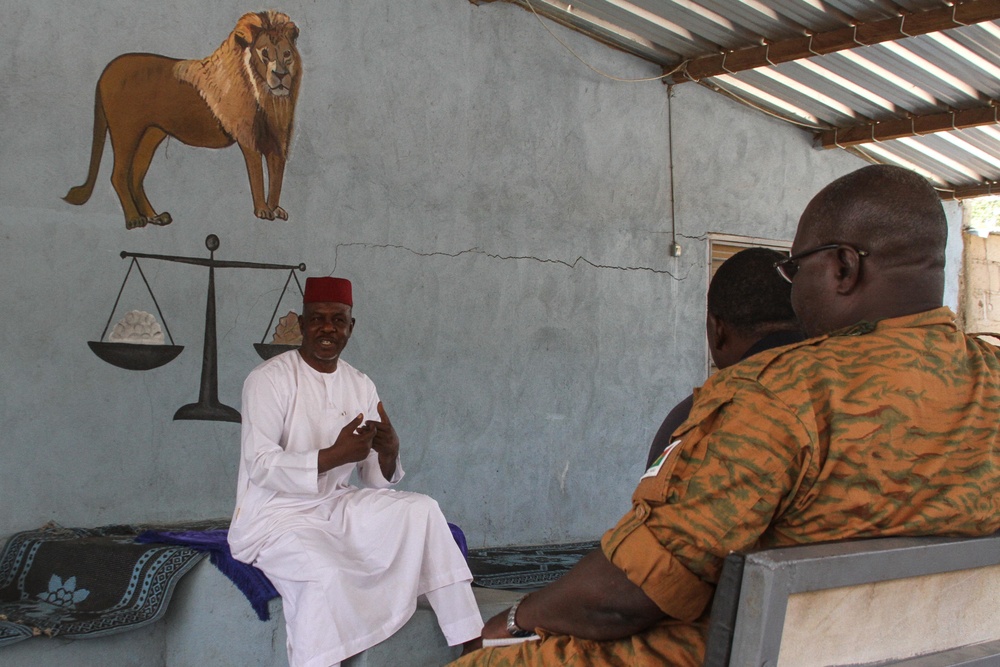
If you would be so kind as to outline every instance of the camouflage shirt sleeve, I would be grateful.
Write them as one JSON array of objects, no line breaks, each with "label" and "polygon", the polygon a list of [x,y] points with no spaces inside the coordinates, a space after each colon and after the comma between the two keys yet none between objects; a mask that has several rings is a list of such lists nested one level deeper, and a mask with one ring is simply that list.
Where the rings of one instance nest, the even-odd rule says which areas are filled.
[{"label": "camouflage shirt sleeve", "polygon": [[699,391],[690,417],[677,431],[660,465],[647,470],[633,495],[633,508],[601,540],[604,553],[668,615],[683,620],[697,619],[710,600],[726,554],[752,547],[776,515],[780,514],[803,481],[813,438],[796,416],[796,412],[751,377],[720,373]]}]

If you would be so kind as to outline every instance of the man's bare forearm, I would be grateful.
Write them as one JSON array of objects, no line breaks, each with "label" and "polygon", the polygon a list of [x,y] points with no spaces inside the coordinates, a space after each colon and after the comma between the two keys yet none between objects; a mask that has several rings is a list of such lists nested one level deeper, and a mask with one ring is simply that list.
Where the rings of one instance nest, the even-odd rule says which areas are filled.
[{"label": "man's bare forearm", "polygon": [[516,613],[517,626],[526,629],[544,628],[549,631],[594,640],[607,640],[627,637],[648,628],[665,618],[665,614],[619,569],[609,562],[600,549],[588,554],[566,575],[552,584],[530,595],[523,600]]}]

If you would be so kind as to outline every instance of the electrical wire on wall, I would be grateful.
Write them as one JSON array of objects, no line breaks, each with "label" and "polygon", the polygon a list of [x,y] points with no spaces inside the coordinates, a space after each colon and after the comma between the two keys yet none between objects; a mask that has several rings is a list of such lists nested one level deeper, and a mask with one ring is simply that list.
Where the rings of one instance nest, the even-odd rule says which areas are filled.
[{"label": "electrical wire on wall", "polygon": [[[688,65],[685,60],[670,71],[658,76],[653,77],[629,79],[617,77],[601,71],[589,64],[551,30],[536,10],[531,0],[522,0],[548,34],[586,67],[601,76],[618,82],[635,83],[664,80],[675,74]],[[672,126],[672,111],[671,102],[674,84],[667,84],[668,151],[670,204],[671,241],[669,252],[671,257],[680,257],[682,249],[677,241],[676,224],[674,205],[674,180]]]},{"label": "electrical wire on wall", "polygon": [[671,257],[679,257],[682,251],[681,246],[677,243],[675,210],[674,205],[674,179],[673,156],[672,123],[672,109],[671,100],[673,96],[673,85],[667,86],[667,109],[668,131],[668,153],[669,175],[670,205],[671,237],[672,236],[670,251]]}]

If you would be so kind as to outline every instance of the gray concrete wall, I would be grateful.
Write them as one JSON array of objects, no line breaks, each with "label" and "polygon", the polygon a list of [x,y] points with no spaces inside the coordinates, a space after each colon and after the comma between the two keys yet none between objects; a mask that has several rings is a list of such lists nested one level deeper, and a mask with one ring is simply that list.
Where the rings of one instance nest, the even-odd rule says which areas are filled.
[{"label": "gray concrete wall", "polygon": [[[142,263],[174,338],[185,350],[174,362],[155,370],[128,372],[102,362],[86,346],[100,336],[127,268],[119,251],[206,257],[205,235],[221,237],[216,259],[309,265],[309,273],[347,276],[355,282],[357,328],[344,358],[372,376],[402,438],[407,489],[431,493],[474,546],[594,538],[623,514],[656,426],[671,406],[704,379],[705,234],[719,232],[790,240],[802,206],[826,182],[863,164],[845,153],[813,150],[810,136],[691,84],[676,88],[673,104],[675,211],[682,257],[671,258],[666,88],[658,82],[624,83],[597,75],[578,61],[529,13],[501,2],[477,7],[462,0],[289,2],[281,6],[301,27],[299,46],[306,71],[282,202],[291,215],[287,222],[255,220],[239,149],[194,149],[171,140],[160,147],[146,181],[154,205],[173,214],[172,226],[127,231],[110,183],[110,146],[91,202],[74,208],[59,198],[84,179],[90,149],[94,84],[106,63],[123,52],[146,51],[185,58],[205,57],[225,38],[242,12],[259,9],[234,2],[142,2],[37,0],[8,7],[0,34],[6,56],[0,132],[5,158],[0,164],[0,288],[4,306],[0,384],[2,536],[52,520],[68,525],[226,516],[232,511],[240,430],[234,423],[172,420],[175,409],[198,398],[208,271],[200,266],[149,260]],[[260,361],[251,346],[262,337],[286,275],[276,272],[225,268],[217,272],[219,398],[238,409],[242,379]],[[655,77],[657,68],[556,26],[548,26],[588,63],[620,78]],[[134,275],[118,309],[154,309]]]}]

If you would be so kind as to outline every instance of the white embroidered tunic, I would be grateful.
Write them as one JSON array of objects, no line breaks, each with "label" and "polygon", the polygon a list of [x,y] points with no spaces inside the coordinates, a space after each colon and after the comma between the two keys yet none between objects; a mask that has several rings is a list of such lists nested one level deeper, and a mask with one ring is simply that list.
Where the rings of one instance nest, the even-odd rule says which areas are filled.
[{"label": "white embroidered tunic", "polygon": [[[404,474],[398,460],[393,480],[384,479],[375,450],[361,463],[344,465],[318,475],[318,450],[334,443],[342,427],[361,413],[365,419],[378,421],[378,396],[372,380],[341,359],[334,373],[322,373],[309,366],[295,350],[266,361],[251,372],[244,385],[242,411],[242,448],[236,506],[228,537],[234,557],[262,568],[282,595],[287,631],[290,666],[317,667],[334,664],[385,639],[399,629],[414,612],[418,595],[472,578],[468,568],[435,501],[427,496],[390,489]],[[351,476],[355,470],[365,489],[352,485]],[[479,618],[474,604],[469,613]]]}]

